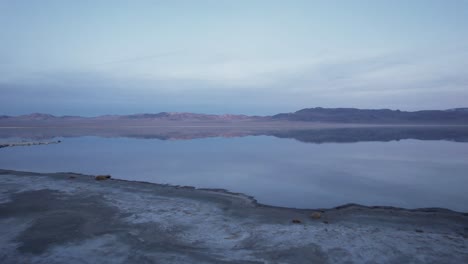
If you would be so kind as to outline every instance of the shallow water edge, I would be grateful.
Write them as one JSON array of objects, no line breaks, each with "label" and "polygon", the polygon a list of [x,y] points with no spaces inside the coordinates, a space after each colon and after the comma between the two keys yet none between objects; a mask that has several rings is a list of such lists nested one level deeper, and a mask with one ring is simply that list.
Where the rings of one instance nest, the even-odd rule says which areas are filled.
[{"label": "shallow water edge", "polygon": [[297,209],[263,206],[250,197],[221,190],[207,190],[188,187],[116,180],[95,181],[94,176],[70,173],[40,173],[0,170],[0,258],[3,263],[16,263],[20,260],[30,263],[130,263],[277,263],[363,263],[367,262],[386,263],[428,263],[464,263],[468,258],[468,215],[443,209],[426,209],[408,210],[386,207],[367,207],[352,205],[322,210]]}]

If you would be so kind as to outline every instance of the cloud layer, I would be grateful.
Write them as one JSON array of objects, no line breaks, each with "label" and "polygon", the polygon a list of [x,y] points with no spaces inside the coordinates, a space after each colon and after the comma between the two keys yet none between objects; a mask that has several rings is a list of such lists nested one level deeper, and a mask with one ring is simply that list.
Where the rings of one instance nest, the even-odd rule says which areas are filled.
[{"label": "cloud layer", "polygon": [[72,7],[57,1],[45,1],[40,4],[27,4],[20,1],[3,1],[0,5],[0,22],[16,27],[1,27],[0,32],[5,40],[0,48],[0,96],[1,114],[20,114],[32,112],[91,115],[111,113],[122,114],[138,112],[181,111],[220,113],[270,114],[316,106],[333,107],[396,108],[410,110],[434,108],[439,109],[466,106],[468,95],[468,2],[444,3],[440,1],[415,1],[409,4],[404,1],[396,1],[389,4],[361,1],[352,4],[344,3],[297,1],[289,4],[271,1],[225,3],[206,1],[165,3],[143,2],[133,5],[123,2],[101,2],[96,4],[74,3]]}]

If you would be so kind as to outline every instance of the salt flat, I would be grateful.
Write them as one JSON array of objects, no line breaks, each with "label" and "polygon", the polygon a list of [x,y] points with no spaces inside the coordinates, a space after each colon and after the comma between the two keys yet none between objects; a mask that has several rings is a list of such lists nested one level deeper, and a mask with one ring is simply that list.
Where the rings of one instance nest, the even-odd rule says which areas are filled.
[{"label": "salt flat", "polygon": [[[322,210],[302,210],[259,205],[252,197],[215,190],[201,190],[188,187],[172,186],[116,180],[96,181],[93,177],[70,173],[45,174],[0,170],[0,262],[6,263],[229,263],[468,263],[468,215],[440,209],[408,210],[378,207],[372,208],[354,205]],[[320,218],[312,217],[315,212],[321,212]]]}]

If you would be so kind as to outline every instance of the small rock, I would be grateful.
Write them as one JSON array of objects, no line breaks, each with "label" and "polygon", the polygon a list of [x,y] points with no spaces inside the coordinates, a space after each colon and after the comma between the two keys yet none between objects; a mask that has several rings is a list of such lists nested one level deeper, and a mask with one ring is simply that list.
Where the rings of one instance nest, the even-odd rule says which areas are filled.
[{"label": "small rock", "polygon": [[96,180],[100,181],[109,179],[112,177],[109,175],[97,175],[96,177],[95,175],[95,180]]},{"label": "small rock", "polygon": [[292,223],[297,224],[303,223],[301,221],[297,219],[293,219],[292,222]]},{"label": "small rock", "polygon": [[69,179],[75,179],[77,177],[75,176],[69,176]]},{"label": "small rock", "polygon": [[324,224],[329,224],[329,222],[327,221],[323,221]]},{"label": "small rock", "polygon": [[310,216],[311,218],[316,219],[320,219],[321,217],[321,213],[319,212],[313,212]]},{"label": "small rock", "polygon": [[415,232],[419,233],[423,233],[424,231],[420,229],[415,229]]}]

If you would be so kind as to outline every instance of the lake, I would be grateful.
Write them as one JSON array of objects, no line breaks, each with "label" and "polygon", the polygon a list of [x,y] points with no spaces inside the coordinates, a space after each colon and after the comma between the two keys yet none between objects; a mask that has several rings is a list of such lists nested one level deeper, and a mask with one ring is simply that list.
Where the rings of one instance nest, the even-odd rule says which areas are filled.
[{"label": "lake", "polygon": [[[467,129],[434,130],[429,128],[419,129],[417,133],[410,129],[393,130],[385,128],[372,129],[322,130],[290,131],[274,134],[262,133],[222,136],[210,135],[206,138],[198,132],[196,136],[173,137],[161,135],[136,137],[117,135],[111,137],[86,134],[70,137],[56,134],[46,139],[59,139],[63,142],[58,144],[24,147],[0,148],[0,168],[40,172],[75,172],[89,174],[111,174],[114,178],[130,180],[193,186],[201,188],[220,188],[251,195],[261,203],[270,205],[300,208],[328,208],[350,203],[356,203],[364,205],[394,206],[408,208],[439,207],[468,212],[468,136]],[[20,140],[4,133],[0,141]],[[44,139],[41,133],[38,138]]]}]

